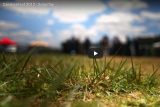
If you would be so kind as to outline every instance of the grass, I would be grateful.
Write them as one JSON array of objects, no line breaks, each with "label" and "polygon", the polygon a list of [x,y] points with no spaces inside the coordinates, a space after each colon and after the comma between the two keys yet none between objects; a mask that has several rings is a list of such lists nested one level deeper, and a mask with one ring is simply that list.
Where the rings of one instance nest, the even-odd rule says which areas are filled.
[{"label": "grass", "polygon": [[[0,59],[0,107],[64,107],[117,107],[160,107],[160,87],[159,68],[158,61],[154,59],[140,58],[125,58],[113,57],[98,59],[90,59],[84,56],[72,56],[60,54],[33,55],[29,54],[25,55],[17,55],[1,54]],[[151,70],[148,66],[152,67],[152,72]],[[148,68],[146,72],[146,67]],[[142,61],[143,63],[139,62]]]}]

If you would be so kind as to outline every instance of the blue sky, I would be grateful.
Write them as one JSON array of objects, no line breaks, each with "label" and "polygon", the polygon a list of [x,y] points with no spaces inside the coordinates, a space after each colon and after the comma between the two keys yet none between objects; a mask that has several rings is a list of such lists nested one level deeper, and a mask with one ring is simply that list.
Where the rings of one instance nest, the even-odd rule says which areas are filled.
[{"label": "blue sky", "polygon": [[44,7],[28,7],[0,6],[0,37],[8,36],[20,43],[25,43],[29,44],[35,41],[42,41],[48,43],[49,46],[54,47],[60,47],[60,43],[74,36],[76,38],[80,39],[80,41],[84,41],[85,38],[90,38],[92,42],[96,42],[100,40],[105,34],[111,39],[116,36],[123,42],[125,42],[127,35],[131,38],[142,36],[151,36],[156,34],[160,34],[160,6],[156,4],[142,1],[126,1],[128,0],[120,1],[113,1],[109,0],[105,1],[92,1],[78,2],[80,3],[74,2],[55,2],[53,8],[52,6]]}]

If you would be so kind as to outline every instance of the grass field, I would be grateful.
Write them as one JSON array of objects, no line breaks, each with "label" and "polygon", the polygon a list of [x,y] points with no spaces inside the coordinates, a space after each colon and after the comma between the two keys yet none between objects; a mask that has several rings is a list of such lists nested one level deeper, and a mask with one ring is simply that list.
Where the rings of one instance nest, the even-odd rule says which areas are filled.
[{"label": "grass field", "polygon": [[21,55],[17,55],[1,54],[0,57],[0,107],[160,107],[160,84],[159,71],[160,58],[153,57],[149,58],[141,57],[123,57],[113,56],[105,57],[101,59],[91,59],[86,56],[74,55],[73,56],[61,54],[47,54],[37,55],[33,54]]}]

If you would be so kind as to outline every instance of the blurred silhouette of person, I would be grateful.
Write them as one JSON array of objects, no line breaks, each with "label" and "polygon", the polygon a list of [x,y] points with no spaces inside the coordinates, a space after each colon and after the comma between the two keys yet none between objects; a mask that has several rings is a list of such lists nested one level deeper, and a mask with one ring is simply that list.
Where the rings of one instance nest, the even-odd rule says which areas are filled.
[{"label": "blurred silhouette of person", "polygon": [[89,47],[90,49],[91,44],[90,39],[89,41],[89,37],[88,39],[87,37],[83,44],[84,49],[84,53],[87,54]]},{"label": "blurred silhouette of person", "polygon": [[135,50],[135,54],[136,56],[140,56],[141,54],[140,53],[139,46],[139,42],[140,41],[136,40],[133,42]]},{"label": "blurred silhouette of person", "polygon": [[122,53],[120,49],[122,46],[122,44],[117,36],[113,38],[113,43],[111,51],[111,54],[116,54],[121,55],[121,53]]},{"label": "blurred silhouette of person", "polygon": [[130,37],[128,36],[127,35],[127,40],[125,50],[125,55],[130,56],[131,54],[131,45],[132,41]]},{"label": "blurred silhouette of person", "polygon": [[64,53],[69,53],[70,49],[69,51],[69,40],[66,40],[66,41],[62,43],[62,49]]},{"label": "blurred silhouette of person", "polygon": [[108,53],[109,45],[109,41],[107,36],[104,36],[100,42],[100,47],[102,48],[104,56],[105,55],[109,54]]},{"label": "blurred silhouette of person", "polygon": [[63,52],[71,54],[79,54],[80,52],[80,44],[79,40],[73,37],[72,38],[63,43],[62,44],[63,48]]},{"label": "blurred silhouette of person", "polygon": [[70,54],[78,54],[79,52],[80,43],[79,40],[74,37],[73,36],[70,42],[70,47],[69,45],[70,49]]}]

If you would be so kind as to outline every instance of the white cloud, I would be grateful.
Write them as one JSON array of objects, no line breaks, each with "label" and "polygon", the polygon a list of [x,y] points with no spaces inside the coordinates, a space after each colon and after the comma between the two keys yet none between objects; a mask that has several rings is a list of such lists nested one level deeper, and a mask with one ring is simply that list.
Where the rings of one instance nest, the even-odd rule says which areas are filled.
[{"label": "white cloud", "polygon": [[63,30],[59,32],[59,37],[61,40],[62,41],[63,41],[70,38],[72,36],[72,32],[69,30]]},{"label": "white cloud", "polygon": [[99,32],[105,32],[111,37],[117,36],[123,41],[125,41],[125,37],[128,36],[137,36],[143,34],[143,33],[146,29],[146,27],[144,26],[134,26],[133,23],[136,22],[143,22],[143,19],[139,16],[132,13],[122,12],[114,12],[110,14],[101,15],[97,20],[96,24],[94,25],[94,29],[95,29]]},{"label": "white cloud", "polygon": [[16,41],[20,43],[29,43],[29,40],[33,38],[33,36],[32,32],[31,32],[27,30],[21,30],[17,31],[9,32],[8,35],[10,37]]},{"label": "white cloud", "polygon": [[100,23],[105,24],[103,23],[107,24],[110,23],[111,24],[115,24],[120,23],[121,24],[130,23],[136,20],[137,21],[142,21],[140,17],[137,15],[131,13],[123,12],[114,12],[110,14],[104,14],[99,17],[97,21],[97,23]]},{"label": "white cloud", "polygon": [[50,38],[54,35],[53,34],[52,32],[48,30],[45,30],[37,34],[37,39],[41,40],[42,39]]},{"label": "white cloud", "polygon": [[88,37],[92,36],[92,37],[96,35],[96,32],[95,31],[91,29],[87,29],[84,25],[80,24],[74,24],[71,26],[71,30],[73,35],[77,35],[77,39],[78,38],[83,41],[86,37]]},{"label": "white cloud", "polygon": [[138,36],[144,33],[145,30],[146,32],[146,27],[144,26],[134,26],[133,23],[136,22],[143,22],[143,19],[139,16],[132,13],[120,12],[114,12],[110,14],[103,14],[97,18],[97,19],[94,25],[89,28],[86,28],[84,25],[80,24],[74,24],[69,28],[68,29],[61,32],[60,33],[61,37],[59,37],[63,40],[65,40],[71,38],[71,36],[74,36],[82,41],[87,37],[89,37],[92,41],[93,39],[93,38],[98,41],[97,39],[100,39],[101,35],[102,37],[101,33],[106,34],[111,38],[118,36],[121,41],[124,42],[126,41],[126,36],[131,36],[133,37]]},{"label": "white cloud", "polygon": [[141,14],[142,17],[145,18],[153,20],[160,20],[160,12],[154,12],[146,11],[142,11]]},{"label": "white cloud", "polygon": [[97,33],[96,30],[92,29],[87,29],[84,25],[80,24],[73,24],[69,29],[61,31],[59,34],[60,36],[61,42],[67,40],[65,39],[70,39],[72,37],[78,38],[80,41],[84,41],[86,38],[90,38],[91,39],[95,37],[96,35],[97,37]]},{"label": "white cloud", "polygon": [[48,43],[49,45],[50,46],[55,48],[60,47],[60,43],[59,40],[55,39],[55,35],[53,34],[54,33],[49,30],[45,29],[45,30],[36,34],[35,34],[37,38],[35,39],[38,41],[43,41]]},{"label": "white cloud", "polygon": [[10,33],[11,37],[13,35],[14,36],[16,36],[21,37],[19,36],[26,37],[24,36],[28,37],[26,36],[32,36],[33,35],[30,31],[26,30],[21,30],[19,31]]},{"label": "white cloud", "polygon": [[87,1],[89,2],[86,1],[84,2],[78,2],[78,3],[73,1],[67,2],[61,2],[54,5],[56,5],[54,9],[53,16],[57,18],[58,20],[59,18],[59,21],[66,23],[77,23],[82,22],[87,20],[89,16],[93,14],[102,12],[106,7],[105,6],[101,1],[96,0],[91,2]]},{"label": "white cloud", "polygon": [[109,6],[111,8],[119,10],[127,10],[134,9],[147,8],[148,7],[147,3],[143,2],[139,0],[129,0],[131,1],[127,0],[128,1],[124,0],[110,0],[108,4],[106,5]]},{"label": "white cloud", "polygon": [[54,20],[52,19],[48,19],[47,21],[47,25],[50,26],[54,25]]},{"label": "white cloud", "polygon": [[5,30],[16,29],[20,27],[17,23],[10,22],[4,21],[0,21],[0,30]]},{"label": "white cloud", "polygon": [[73,36],[81,40],[82,41],[86,38],[88,37],[89,38],[93,41],[98,40],[96,39],[100,39],[101,36],[104,36],[100,34],[102,33],[104,34],[108,34],[109,37],[112,38],[115,36],[118,36],[122,42],[125,42],[126,36],[137,36],[143,33],[146,29],[144,26],[133,26],[133,21],[142,22],[142,19],[138,16],[134,14],[121,12],[115,12],[111,14],[104,14],[98,17],[97,20],[94,25],[89,28],[86,28],[84,25],[80,24],[74,24],[68,29],[61,32],[60,33],[61,37],[59,37],[63,40],[65,40],[71,38]]}]

